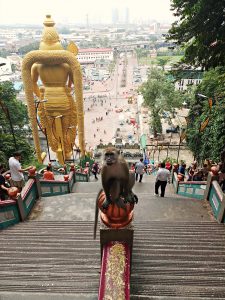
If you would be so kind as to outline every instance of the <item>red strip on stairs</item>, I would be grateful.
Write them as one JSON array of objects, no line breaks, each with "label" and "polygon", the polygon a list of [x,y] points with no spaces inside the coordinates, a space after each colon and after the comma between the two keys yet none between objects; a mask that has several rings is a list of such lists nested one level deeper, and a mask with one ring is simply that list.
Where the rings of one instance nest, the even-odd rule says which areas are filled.
[{"label": "red strip on stairs", "polygon": [[126,243],[116,242],[111,242],[104,246],[103,251],[101,272],[100,281],[98,300],[110,299],[115,300],[119,299],[130,300],[130,247]]}]

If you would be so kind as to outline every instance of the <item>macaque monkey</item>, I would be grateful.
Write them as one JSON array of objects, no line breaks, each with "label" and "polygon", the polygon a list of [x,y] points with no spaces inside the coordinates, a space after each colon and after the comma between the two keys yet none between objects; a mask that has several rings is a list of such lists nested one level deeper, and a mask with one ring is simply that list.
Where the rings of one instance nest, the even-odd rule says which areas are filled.
[{"label": "macaque monkey", "polygon": [[[111,203],[116,203],[118,207],[120,207],[126,210],[126,202],[134,203],[138,203],[138,199],[136,195],[132,193],[132,188],[135,183],[135,178],[134,173],[129,173],[129,169],[127,164],[124,158],[119,154],[119,150],[113,147],[109,147],[105,149],[104,162],[101,172],[102,183],[103,189],[105,193],[106,198],[102,205],[103,209],[107,210],[107,209]],[[96,204],[95,216],[94,235],[94,239],[96,236],[96,232],[98,216],[98,198],[102,191],[102,188],[97,195]]]},{"label": "macaque monkey", "polygon": [[125,208],[124,202],[122,201],[120,197],[124,198],[125,202],[130,200],[129,197],[133,186],[135,182],[133,176],[130,175],[128,166],[124,158],[119,154],[119,150],[113,147],[108,147],[105,151],[104,162],[101,173],[103,190],[105,191],[106,198],[102,206],[106,210],[110,204],[117,202],[118,206]]}]

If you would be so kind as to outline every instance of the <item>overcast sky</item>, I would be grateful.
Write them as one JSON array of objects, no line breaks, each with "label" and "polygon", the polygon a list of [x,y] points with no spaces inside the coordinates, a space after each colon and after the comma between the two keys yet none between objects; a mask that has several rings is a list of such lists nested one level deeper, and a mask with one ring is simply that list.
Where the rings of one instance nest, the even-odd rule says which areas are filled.
[{"label": "overcast sky", "polygon": [[119,15],[122,16],[126,7],[129,8],[130,21],[143,19],[141,20],[155,19],[161,21],[173,21],[172,13],[170,10],[170,0],[78,0],[18,0],[0,0],[0,24],[13,24],[17,23],[22,24],[38,24],[42,25],[45,14],[51,14],[56,23],[86,23],[86,16],[88,13],[89,23],[112,23],[112,8],[119,8]]}]

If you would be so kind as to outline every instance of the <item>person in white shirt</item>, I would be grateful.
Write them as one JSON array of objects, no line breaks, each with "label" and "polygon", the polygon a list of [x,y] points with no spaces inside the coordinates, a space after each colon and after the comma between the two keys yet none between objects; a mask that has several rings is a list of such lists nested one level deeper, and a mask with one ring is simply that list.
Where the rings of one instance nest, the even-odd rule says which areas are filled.
[{"label": "person in white shirt", "polygon": [[143,175],[145,171],[145,167],[143,162],[143,158],[142,157],[138,163],[136,163],[135,168],[135,172],[136,182],[138,179],[138,175],[140,176],[139,178],[139,182],[142,182]]},{"label": "person in white shirt", "polygon": [[159,194],[158,192],[160,186],[161,188],[161,197],[164,197],[165,193],[165,191],[167,183],[168,181],[170,184],[170,171],[165,168],[165,163],[161,163],[161,165],[158,171],[156,176],[155,189],[155,195],[158,196]]},{"label": "person in white shirt", "polygon": [[32,168],[32,166],[22,169],[20,164],[21,154],[20,152],[15,152],[12,157],[9,158],[9,167],[11,175],[11,184],[16,187],[21,191],[25,184],[23,172],[24,172]]}]

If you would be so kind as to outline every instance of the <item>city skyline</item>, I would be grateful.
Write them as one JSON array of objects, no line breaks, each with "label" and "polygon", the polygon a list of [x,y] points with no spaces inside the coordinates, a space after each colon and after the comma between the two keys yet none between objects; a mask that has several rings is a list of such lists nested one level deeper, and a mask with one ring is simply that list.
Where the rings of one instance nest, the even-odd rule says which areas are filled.
[{"label": "city skyline", "polygon": [[118,1],[120,0],[107,0],[109,1],[98,0],[94,1],[86,0],[85,3],[71,0],[50,0],[47,2],[43,0],[38,0],[38,6],[34,6],[34,2],[26,0],[15,1],[11,0],[6,1],[4,0],[0,0],[0,25],[27,24],[42,25],[44,19],[46,14],[51,14],[56,23],[59,24],[77,23],[86,24],[87,16],[90,24],[103,23],[101,24],[112,23],[112,13],[113,9],[118,9],[120,19],[127,8],[129,11],[129,21],[132,23],[138,23],[145,22],[149,20],[155,20],[163,22],[171,22],[175,20],[170,9],[170,0],[159,0],[156,2],[153,0],[142,0],[135,2],[128,0]]}]

